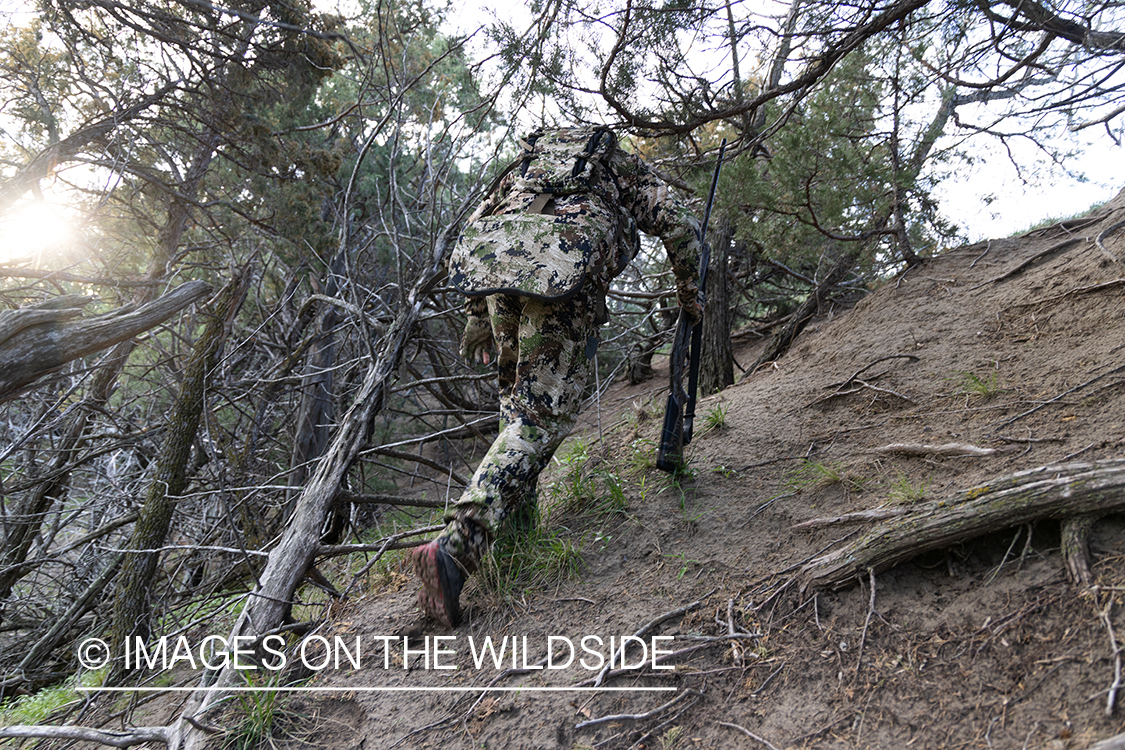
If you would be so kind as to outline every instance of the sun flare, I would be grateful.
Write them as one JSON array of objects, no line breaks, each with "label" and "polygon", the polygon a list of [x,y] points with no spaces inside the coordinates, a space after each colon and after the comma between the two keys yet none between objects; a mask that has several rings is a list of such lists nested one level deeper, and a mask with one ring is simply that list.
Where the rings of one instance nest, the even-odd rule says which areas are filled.
[{"label": "sun flare", "polygon": [[65,252],[77,239],[77,233],[73,224],[62,212],[42,201],[33,201],[10,211],[0,222],[0,263],[30,263],[38,267],[47,264],[61,252]]}]

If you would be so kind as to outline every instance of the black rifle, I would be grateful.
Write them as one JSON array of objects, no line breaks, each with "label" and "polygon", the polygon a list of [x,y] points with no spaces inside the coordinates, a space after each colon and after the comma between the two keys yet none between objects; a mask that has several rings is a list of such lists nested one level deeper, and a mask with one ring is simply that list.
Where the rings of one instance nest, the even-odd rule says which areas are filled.
[{"label": "black rifle", "polygon": [[[674,472],[683,466],[683,447],[691,442],[692,437],[702,342],[702,322],[694,326],[689,317],[682,309],[679,314],[670,360],[670,388],[660,442],[657,454],[656,467],[664,471]],[[706,242],[706,233],[726,143],[725,138],[720,146],[707,202],[700,236],[701,252],[699,263],[700,291],[705,293],[707,273],[710,259],[710,249]],[[683,374],[685,359],[690,359],[688,387],[686,393],[683,384]],[[690,356],[686,356],[690,340]]]}]

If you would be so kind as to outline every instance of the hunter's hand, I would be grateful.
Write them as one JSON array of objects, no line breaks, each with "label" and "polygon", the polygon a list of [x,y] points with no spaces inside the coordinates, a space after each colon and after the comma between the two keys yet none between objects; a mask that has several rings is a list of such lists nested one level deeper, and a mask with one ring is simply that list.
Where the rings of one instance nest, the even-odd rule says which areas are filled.
[{"label": "hunter's hand", "polygon": [[679,301],[680,307],[689,318],[692,325],[697,325],[701,323],[703,319],[703,315],[706,304],[706,300],[705,295],[701,292],[697,292],[695,295]]},{"label": "hunter's hand", "polygon": [[479,361],[488,364],[491,357],[491,351],[494,347],[492,328],[488,318],[474,315],[469,315],[461,343],[461,353],[464,359],[469,362]]}]

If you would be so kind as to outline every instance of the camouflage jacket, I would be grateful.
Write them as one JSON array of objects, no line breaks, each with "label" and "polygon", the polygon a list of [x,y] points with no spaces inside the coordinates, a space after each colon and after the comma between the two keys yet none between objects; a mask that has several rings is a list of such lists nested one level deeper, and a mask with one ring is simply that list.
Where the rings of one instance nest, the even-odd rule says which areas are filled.
[{"label": "camouflage jacket", "polygon": [[[615,207],[607,205],[606,197],[616,196],[619,207],[627,213],[640,231],[661,238],[677,282],[677,295],[681,302],[694,299],[698,292],[699,222],[684,204],[674,196],[667,184],[639,156],[617,149],[611,163],[616,182],[594,190],[588,193],[552,197],[550,211],[557,219],[570,217],[577,227],[585,223],[604,225],[616,222]],[[468,221],[490,216],[527,213],[540,194],[520,191],[520,174],[513,172],[504,177],[498,188],[477,207]],[[603,296],[614,277],[622,271],[632,257],[635,248],[626,231],[625,236],[618,233],[594,249],[595,257],[592,266],[598,269],[597,278],[588,279]],[[476,315],[485,308],[483,298],[470,298],[466,310]]]}]

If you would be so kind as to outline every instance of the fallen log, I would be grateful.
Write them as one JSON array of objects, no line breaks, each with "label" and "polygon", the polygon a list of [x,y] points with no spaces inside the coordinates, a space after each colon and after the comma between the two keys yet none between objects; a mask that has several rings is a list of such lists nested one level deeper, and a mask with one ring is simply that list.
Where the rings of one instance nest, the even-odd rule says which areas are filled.
[{"label": "fallen log", "polygon": [[907,514],[881,524],[852,542],[810,560],[794,575],[801,590],[840,587],[871,570],[877,573],[929,551],[941,549],[988,533],[1045,519],[1065,520],[1086,515],[1100,515],[1125,508],[1125,458],[1105,461],[1049,465],[1016,473],[957,493],[949,498],[914,507]]},{"label": "fallen log", "polygon": [[74,726],[28,725],[0,726],[0,738],[21,738],[56,739],[97,743],[119,748],[125,748],[144,743],[161,742],[166,743],[168,738],[168,728],[163,726],[149,727],[137,727],[125,730],[103,730]]},{"label": "fallen log", "polygon": [[26,386],[75,359],[102,350],[138,335],[158,325],[176,313],[209,294],[212,288],[203,281],[192,281],[184,284],[156,299],[137,308],[124,307],[106,314],[82,320],[75,320],[90,299],[77,295],[69,295],[28,307],[0,312],[0,402],[7,401],[22,392]]}]

